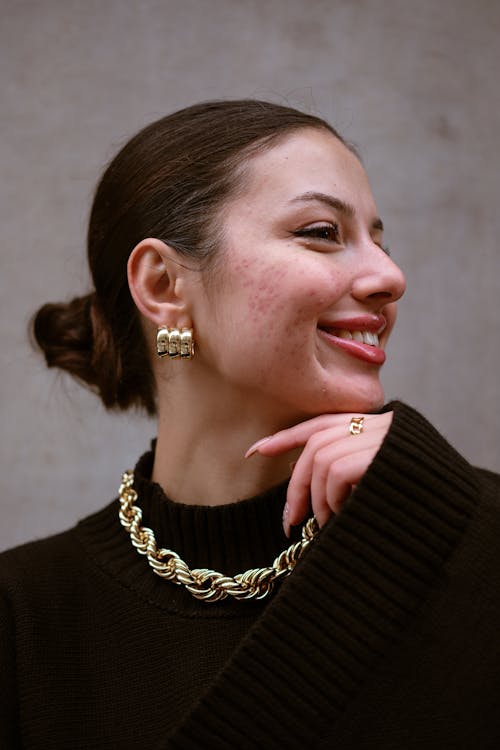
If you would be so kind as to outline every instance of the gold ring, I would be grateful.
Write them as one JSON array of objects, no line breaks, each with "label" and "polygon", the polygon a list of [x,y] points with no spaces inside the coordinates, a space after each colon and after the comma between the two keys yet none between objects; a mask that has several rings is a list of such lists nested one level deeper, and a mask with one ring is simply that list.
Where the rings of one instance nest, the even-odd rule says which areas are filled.
[{"label": "gold ring", "polygon": [[359,435],[363,431],[364,423],[364,417],[352,417],[350,421],[349,428],[349,433],[352,435]]}]

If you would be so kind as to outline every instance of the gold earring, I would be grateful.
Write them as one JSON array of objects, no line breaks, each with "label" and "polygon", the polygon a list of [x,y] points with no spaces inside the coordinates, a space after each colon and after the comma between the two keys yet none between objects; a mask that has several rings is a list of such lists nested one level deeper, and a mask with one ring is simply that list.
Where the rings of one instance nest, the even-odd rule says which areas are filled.
[{"label": "gold earring", "polygon": [[160,358],[168,355],[171,359],[183,358],[181,359],[191,359],[194,354],[194,349],[193,330],[186,328],[179,329],[160,326],[157,332],[157,354]]},{"label": "gold earring", "polygon": [[180,357],[180,345],[181,335],[179,329],[175,328],[169,328],[168,331],[168,355],[170,359],[174,359]]},{"label": "gold earring", "polygon": [[180,336],[180,355],[182,359],[191,359],[194,355],[194,348],[193,329],[182,328]]},{"label": "gold earring", "polygon": [[168,345],[169,329],[163,326],[159,326],[157,332],[157,354],[160,358],[166,356],[168,353]]}]

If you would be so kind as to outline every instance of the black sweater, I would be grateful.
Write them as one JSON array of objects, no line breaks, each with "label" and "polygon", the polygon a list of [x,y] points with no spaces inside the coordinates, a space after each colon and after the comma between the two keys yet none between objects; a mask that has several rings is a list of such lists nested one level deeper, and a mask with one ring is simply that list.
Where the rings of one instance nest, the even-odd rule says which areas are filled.
[{"label": "black sweater", "polygon": [[[63,534],[0,554],[0,748],[5,749],[149,748],[160,750],[207,748],[332,748],[336,750],[497,749],[500,745],[500,477],[470,467],[420,415],[402,404],[393,404],[395,419],[381,449],[341,513],[326,526],[293,573],[267,601],[225,601],[214,604],[199,603],[183,589],[156,577],[143,556],[138,555],[118,520],[117,500]],[[230,505],[205,508],[172,504],[149,479],[153,454],[148,454],[138,463],[136,483],[145,524],[153,529],[159,544],[175,550],[191,565],[232,573],[267,564],[287,545],[280,523],[286,486],[277,487],[255,498]]]}]

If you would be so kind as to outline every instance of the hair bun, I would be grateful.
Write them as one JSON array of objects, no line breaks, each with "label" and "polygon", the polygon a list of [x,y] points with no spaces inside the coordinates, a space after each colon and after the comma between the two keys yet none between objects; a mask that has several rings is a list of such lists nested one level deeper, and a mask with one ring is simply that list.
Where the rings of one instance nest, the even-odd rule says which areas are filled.
[{"label": "hair bun", "polygon": [[32,329],[34,340],[43,353],[48,367],[56,367],[68,372],[72,375],[90,386],[96,386],[96,374],[92,365],[93,355],[93,331],[91,311],[92,302],[94,295],[90,294],[80,297],[76,297],[67,303],[48,303],[43,305],[34,316],[32,322]]}]

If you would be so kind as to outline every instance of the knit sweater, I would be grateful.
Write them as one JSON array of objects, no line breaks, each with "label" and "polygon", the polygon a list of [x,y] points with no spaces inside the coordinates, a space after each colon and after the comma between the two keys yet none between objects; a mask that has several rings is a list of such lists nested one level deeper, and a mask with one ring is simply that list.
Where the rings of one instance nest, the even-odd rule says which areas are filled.
[{"label": "knit sweater", "polygon": [[[119,523],[117,500],[62,534],[0,554],[0,746],[2,750],[149,748],[154,750],[324,748],[339,750],[491,749],[500,747],[500,476],[470,467],[423,417],[405,405],[395,403],[393,422],[381,449],[339,515],[331,519],[295,569],[267,600],[205,603],[194,600],[186,590],[156,577]],[[286,485],[228,506],[203,507],[172,504],[149,478],[153,457],[150,452],[136,466],[136,487],[145,525],[153,529],[159,545],[175,549],[191,567],[210,567],[230,574],[269,563],[289,544],[280,528]]]}]

